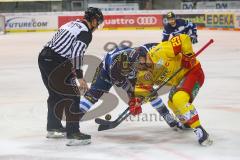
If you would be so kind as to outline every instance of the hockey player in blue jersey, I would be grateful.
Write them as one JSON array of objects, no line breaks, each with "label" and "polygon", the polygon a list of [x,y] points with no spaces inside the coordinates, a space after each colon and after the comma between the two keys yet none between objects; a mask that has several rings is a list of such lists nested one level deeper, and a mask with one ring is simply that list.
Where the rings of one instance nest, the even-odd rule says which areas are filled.
[{"label": "hockey player in blue jersey", "polygon": [[[127,92],[129,98],[129,102],[130,112],[133,116],[143,112],[138,110],[140,108],[134,108],[134,105],[131,105],[134,101],[136,99],[133,94],[134,85],[136,81],[137,65],[141,64],[140,60],[141,56],[145,57],[147,52],[153,47],[157,45],[157,43],[150,43],[152,44],[147,44],[140,47],[134,48],[117,48],[110,52],[106,54],[103,60],[99,66],[96,70],[90,89],[86,92],[83,98],[81,98],[80,104],[80,108],[83,112],[87,112],[100,98],[103,94],[108,92],[113,85],[120,87]],[[167,108],[164,104],[161,98],[157,94],[151,98],[150,101],[152,105],[159,113],[164,119],[170,127],[177,128],[175,127],[180,127],[180,123],[176,121]]]},{"label": "hockey player in blue jersey", "polygon": [[163,38],[162,41],[168,41],[170,36],[170,35],[175,36],[181,34],[188,34],[191,38],[192,43],[194,44],[198,42],[197,37],[197,28],[195,24],[189,21],[182,19],[176,19],[176,17],[174,13],[172,12],[168,12],[166,16],[167,20],[168,23],[164,26],[163,34]]}]

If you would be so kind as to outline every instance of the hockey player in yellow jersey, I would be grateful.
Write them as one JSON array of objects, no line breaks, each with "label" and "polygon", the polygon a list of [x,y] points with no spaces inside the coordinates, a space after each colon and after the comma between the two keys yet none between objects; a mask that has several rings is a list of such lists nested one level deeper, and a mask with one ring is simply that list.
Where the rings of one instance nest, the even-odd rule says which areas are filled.
[{"label": "hockey player in yellow jersey", "polygon": [[[137,66],[138,69],[137,80],[134,91],[135,103],[130,105],[130,111],[134,113],[135,109],[138,114],[141,113],[141,103],[142,97],[147,97],[153,90],[153,86],[161,84],[165,80],[175,73],[178,69],[182,68],[179,73],[166,84],[172,87],[170,91],[169,96],[168,105],[183,125],[187,127],[192,128],[197,136],[199,144],[204,145],[208,145],[212,144],[212,140],[210,140],[209,135],[201,125],[198,114],[195,107],[192,103],[204,82],[204,73],[201,67],[200,63],[193,55],[195,54],[192,47],[191,40],[189,36],[185,34],[181,34],[174,37],[171,40],[160,43],[149,51],[146,55],[146,57],[141,57]],[[161,107],[158,96],[156,94],[150,101],[152,105],[156,108],[160,108]]]}]

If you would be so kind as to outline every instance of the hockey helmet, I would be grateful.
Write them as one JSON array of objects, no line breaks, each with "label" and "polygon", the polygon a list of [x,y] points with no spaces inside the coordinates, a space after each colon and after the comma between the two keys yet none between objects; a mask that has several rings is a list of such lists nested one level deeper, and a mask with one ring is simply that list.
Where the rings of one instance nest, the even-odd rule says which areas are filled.
[{"label": "hockey helmet", "polygon": [[99,8],[91,7],[89,7],[85,12],[84,18],[88,21],[90,22],[94,19],[98,20],[97,21],[98,26],[99,25],[103,23],[104,19],[102,12]]},{"label": "hockey helmet", "polygon": [[147,51],[144,47],[145,46],[141,46],[137,48],[136,49],[136,54],[138,54],[138,58],[141,57],[145,57],[146,59]]},{"label": "hockey helmet", "polygon": [[167,19],[174,18],[175,20],[176,17],[174,13],[172,12],[168,12],[166,16]]}]

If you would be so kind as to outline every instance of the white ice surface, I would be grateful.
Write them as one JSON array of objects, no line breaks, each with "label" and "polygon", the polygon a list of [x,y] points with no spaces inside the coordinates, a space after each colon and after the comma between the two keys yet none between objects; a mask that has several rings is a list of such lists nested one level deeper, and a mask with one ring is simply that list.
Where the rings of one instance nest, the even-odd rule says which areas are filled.
[{"label": "white ice surface", "polygon": [[[240,124],[240,55],[240,32],[228,31],[199,31],[199,43],[194,46],[195,50],[199,49],[203,44],[211,38],[215,40],[214,45],[210,46],[199,58],[201,61],[206,77],[205,83],[200,92],[195,102],[203,125],[214,140],[213,146],[205,148],[198,145],[195,136],[191,131],[180,133],[172,131],[164,122],[146,122],[142,121],[138,122],[125,122],[116,129],[103,132],[97,132],[97,126],[93,120],[81,123],[81,130],[92,135],[92,144],[87,146],[71,147],[65,146],[66,140],[50,140],[45,138],[46,113],[47,109],[46,104],[47,92],[41,80],[37,64],[37,57],[44,44],[52,37],[53,33],[23,33],[0,35],[0,160],[51,160],[55,159],[62,160],[68,159],[95,160],[158,160],[162,159],[175,160],[203,160],[207,159],[216,160],[240,160]],[[111,41],[119,43],[123,40],[129,40],[133,41],[134,46],[150,42],[157,42],[161,40],[161,31],[97,31],[89,48],[87,54],[92,54],[102,57],[104,52],[103,45],[107,42]],[[111,112],[113,119],[125,108],[123,102],[120,102],[118,108]],[[152,113],[156,112],[148,105],[145,105],[143,110],[147,113]],[[167,99],[165,95],[164,99],[165,103]]]}]

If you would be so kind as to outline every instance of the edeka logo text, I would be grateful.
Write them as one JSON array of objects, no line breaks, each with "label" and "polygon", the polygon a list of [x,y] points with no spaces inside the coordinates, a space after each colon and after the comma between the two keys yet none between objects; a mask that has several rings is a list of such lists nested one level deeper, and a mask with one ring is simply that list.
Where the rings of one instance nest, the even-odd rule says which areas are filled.
[{"label": "edeka logo text", "polygon": [[235,23],[236,27],[236,28],[240,28],[240,15],[237,15],[236,18],[236,22],[235,20],[236,24]]},{"label": "edeka logo text", "polygon": [[10,29],[32,29],[43,28],[47,28],[48,24],[48,22],[47,21],[43,21],[35,19],[36,18],[20,17],[13,17],[15,18],[11,18],[7,20],[6,27]]},{"label": "edeka logo text", "polygon": [[218,27],[223,28],[221,27],[226,28],[233,28],[234,26],[234,15],[232,14],[207,14],[206,17],[206,25],[209,27]]}]

